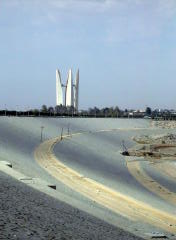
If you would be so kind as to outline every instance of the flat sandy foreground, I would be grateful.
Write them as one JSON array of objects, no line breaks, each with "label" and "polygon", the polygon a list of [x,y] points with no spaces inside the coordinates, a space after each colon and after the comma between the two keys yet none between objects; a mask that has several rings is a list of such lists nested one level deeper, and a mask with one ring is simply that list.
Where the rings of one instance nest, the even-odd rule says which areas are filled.
[{"label": "flat sandy foreground", "polygon": [[[120,155],[124,141],[127,148],[135,147],[132,137],[144,134],[172,134],[174,126],[162,124],[155,123],[151,125],[149,121],[139,120],[99,119],[58,119],[0,118],[0,160],[12,163],[12,170],[6,166],[0,168],[0,192],[1,196],[0,215],[0,239],[142,239],[138,236],[151,240],[151,236],[163,235],[170,239],[175,239],[176,229],[176,187],[174,173],[173,162],[154,161],[140,161]],[[59,135],[63,127],[65,136],[61,142]],[[44,126],[43,139],[41,144],[41,126]],[[56,185],[56,190],[51,189],[47,185]],[[163,150],[159,153],[164,154]],[[176,153],[172,150],[172,154]],[[13,177],[8,176],[7,173]]]}]

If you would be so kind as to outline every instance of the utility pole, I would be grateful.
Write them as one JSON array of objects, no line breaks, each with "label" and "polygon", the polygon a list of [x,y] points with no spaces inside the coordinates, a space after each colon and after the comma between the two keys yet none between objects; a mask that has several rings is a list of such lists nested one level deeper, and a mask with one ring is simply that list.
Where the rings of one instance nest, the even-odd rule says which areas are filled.
[{"label": "utility pole", "polygon": [[70,124],[68,124],[68,137],[70,134]]},{"label": "utility pole", "polygon": [[60,138],[62,141],[63,137],[63,127],[61,130],[61,134]]},{"label": "utility pole", "polygon": [[44,126],[41,126],[41,142],[43,142],[43,132]]}]

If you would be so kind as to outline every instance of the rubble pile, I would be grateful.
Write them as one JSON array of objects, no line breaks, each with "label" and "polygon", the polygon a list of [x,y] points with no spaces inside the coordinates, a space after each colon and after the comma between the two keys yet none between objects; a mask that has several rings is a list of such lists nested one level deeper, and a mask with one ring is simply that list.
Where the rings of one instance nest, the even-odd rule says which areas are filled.
[{"label": "rubble pile", "polygon": [[151,123],[151,127],[157,127],[162,128],[175,129],[176,127],[176,121],[152,121]]},{"label": "rubble pile", "polygon": [[144,135],[133,137],[133,140],[139,144],[135,146],[122,153],[123,155],[127,156],[131,156],[144,157],[148,159],[154,158],[157,159],[164,159],[166,158],[171,160],[175,160],[176,156],[176,134],[173,134],[169,133],[170,134],[149,135],[151,136],[145,135]]},{"label": "rubble pile", "polygon": [[162,134],[158,135],[150,135],[152,136],[145,135],[137,136],[133,138],[133,140],[140,144],[176,144],[176,134]]}]

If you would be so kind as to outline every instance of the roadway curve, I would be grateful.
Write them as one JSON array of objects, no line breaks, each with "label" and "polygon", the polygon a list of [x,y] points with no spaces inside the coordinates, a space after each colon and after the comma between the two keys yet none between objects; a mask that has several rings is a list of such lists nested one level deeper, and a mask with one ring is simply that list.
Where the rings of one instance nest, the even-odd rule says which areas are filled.
[{"label": "roadway curve", "polygon": [[[64,164],[54,155],[53,150],[56,144],[60,141],[60,137],[57,137],[44,142],[39,145],[36,149],[34,154],[35,158],[39,165],[57,179],[74,190],[82,194],[88,198],[107,208],[132,220],[137,220],[148,223],[152,225],[160,228],[168,232],[176,234],[176,216],[168,212],[152,207],[148,204],[114,190],[96,181],[82,175],[77,172]],[[64,136],[64,138],[68,138],[68,136]],[[81,134],[80,132],[76,134]],[[100,132],[105,131],[101,130]]]}]

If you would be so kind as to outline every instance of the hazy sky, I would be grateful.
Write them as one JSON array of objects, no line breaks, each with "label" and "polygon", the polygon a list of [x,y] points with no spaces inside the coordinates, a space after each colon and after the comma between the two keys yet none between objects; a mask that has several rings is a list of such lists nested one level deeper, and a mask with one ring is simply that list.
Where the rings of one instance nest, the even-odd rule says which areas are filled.
[{"label": "hazy sky", "polygon": [[121,108],[143,108],[147,105],[153,108],[161,107],[166,108],[176,108],[176,0],[0,0],[0,108],[4,108],[5,104],[9,108],[18,107],[38,107],[44,104],[55,106],[55,70],[59,67],[64,83],[66,80],[68,69],[72,68],[74,75],[78,67],[80,71],[80,108],[111,106],[117,105]]}]

